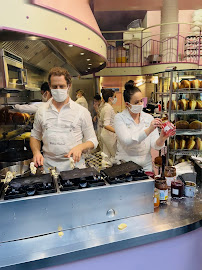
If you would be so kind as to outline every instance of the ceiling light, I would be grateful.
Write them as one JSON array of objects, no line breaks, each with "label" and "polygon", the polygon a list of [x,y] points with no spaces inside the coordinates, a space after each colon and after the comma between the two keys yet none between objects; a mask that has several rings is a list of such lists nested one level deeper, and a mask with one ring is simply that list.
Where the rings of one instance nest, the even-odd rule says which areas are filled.
[{"label": "ceiling light", "polygon": [[101,62],[100,65],[101,65],[105,62]]},{"label": "ceiling light", "polygon": [[80,55],[84,55],[86,53],[81,52]]},{"label": "ceiling light", "polygon": [[88,58],[87,61],[88,61],[92,60]]},{"label": "ceiling light", "polygon": [[70,47],[73,47],[73,45],[71,44],[67,45]]},{"label": "ceiling light", "polygon": [[90,69],[90,67],[87,68]]},{"label": "ceiling light", "polygon": [[92,65],[90,62],[88,65]]}]

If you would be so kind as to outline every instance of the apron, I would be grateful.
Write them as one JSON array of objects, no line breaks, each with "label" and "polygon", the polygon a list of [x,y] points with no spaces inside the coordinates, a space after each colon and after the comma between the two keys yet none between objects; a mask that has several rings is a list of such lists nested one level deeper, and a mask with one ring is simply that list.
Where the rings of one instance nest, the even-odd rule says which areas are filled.
[{"label": "apron", "polygon": [[[69,122],[62,125],[53,125],[50,120],[47,119],[46,114],[46,110],[44,110],[43,116],[44,130],[42,139],[43,143],[44,166],[45,172],[49,173],[48,167],[56,167],[58,172],[63,171],[71,170],[70,160],[63,156],[66,154],[74,147],[79,144],[76,140],[75,135],[73,131],[74,128],[78,122],[80,116],[79,112],[75,119],[73,123]],[[85,168],[85,160],[81,157],[80,161],[74,165],[78,168]]]}]

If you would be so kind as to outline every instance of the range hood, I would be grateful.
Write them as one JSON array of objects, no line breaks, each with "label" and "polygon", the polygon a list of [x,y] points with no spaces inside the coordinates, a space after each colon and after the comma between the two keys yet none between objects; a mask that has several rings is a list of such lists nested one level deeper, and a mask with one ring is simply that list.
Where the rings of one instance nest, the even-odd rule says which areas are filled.
[{"label": "range hood", "polygon": [[[65,43],[53,40],[45,39],[40,37],[34,36],[28,36],[25,34],[15,32],[7,31],[0,31],[0,47],[5,50],[14,54],[22,58],[24,63],[32,66],[43,71],[48,72],[52,67],[56,66],[60,66],[66,68],[72,76],[85,75],[96,72],[104,68],[106,64],[101,56],[84,49],[74,46],[69,45]],[[90,69],[86,60],[87,58],[91,59],[91,64]]]}]

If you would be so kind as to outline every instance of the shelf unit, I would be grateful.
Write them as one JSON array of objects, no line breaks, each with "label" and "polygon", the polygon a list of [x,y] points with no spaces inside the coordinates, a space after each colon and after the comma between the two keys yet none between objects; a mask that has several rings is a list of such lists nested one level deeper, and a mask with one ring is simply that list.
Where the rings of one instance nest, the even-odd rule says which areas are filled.
[{"label": "shelf unit", "polygon": [[[171,71],[162,73],[162,77],[158,76],[161,78],[161,84],[159,83],[158,89],[162,89],[156,92],[157,96],[161,99],[162,108],[163,110],[159,113],[162,115],[167,115],[169,121],[175,121],[175,124],[179,120],[185,120],[191,121],[191,119],[196,120],[202,121],[202,109],[198,109],[192,110],[189,109],[184,111],[176,106],[176,110],[171,110],[172,100],[175,100],[177,105],[180,99],[198,100],[202,100],[202,88],[185,88],[181,89],[173,90],[173,82],[176,81],[180,82],[184,78],[186,79],[190,77],[191,80],[194,80],[196,78],[202,80],[202,73],[199,69],[194,71],[192,70],[177,71],[173,70]],[[186,149],[179,149],[175,150],[170,148],[170,139],[168,139],[167,144],[167,150],[166,161],[168,165],[168,160],[172,157],[173,162],[175,165],[176,156],[189,156],[193,155],[195,156],[202,155],[202,151],[195,149],[190,150]],[[186,140],[194,136],[194,141],[198,136],[202,141],[202,129],[176,129],[176,135],[172,138],[175,141],[183,138]],[[169,103],[168,110],[166,102]]]}]

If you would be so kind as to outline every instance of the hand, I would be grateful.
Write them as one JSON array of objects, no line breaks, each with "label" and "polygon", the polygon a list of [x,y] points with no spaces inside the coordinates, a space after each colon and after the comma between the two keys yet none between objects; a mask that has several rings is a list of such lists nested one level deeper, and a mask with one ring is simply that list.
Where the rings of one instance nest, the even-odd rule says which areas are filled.
[{"label": "hand", "polygon": [[82,151],[83,153],[83,148],[81,144],[79,145],[78,145],[74,147],[70,150],[68,154],[65,155],[65,157],[70,158],[72,155],[74,162],[79,162],[81,157]]},{"label": "hand", "polygon": [[152,133],[157,127],[160,127],[161,129],[162,124],[162,120],[158,118],[155,118],[155,120],[154,118],[150,124],[149,128]]},{"label": "hand", "polygon": [[43,160],[44,160],[43,156],[40,152],[36,154],[35,155],[34,153],[33,160],[35,167],[42,166],[43,166]]}]

